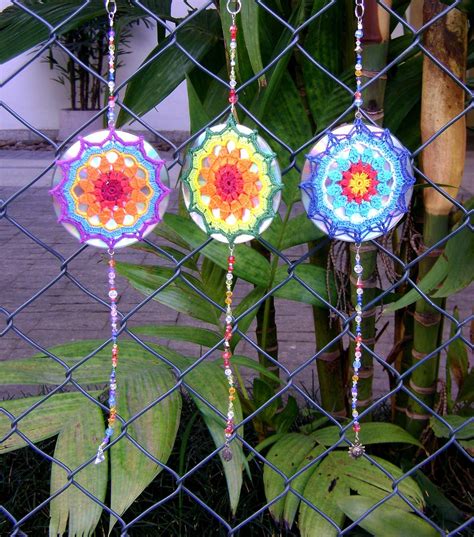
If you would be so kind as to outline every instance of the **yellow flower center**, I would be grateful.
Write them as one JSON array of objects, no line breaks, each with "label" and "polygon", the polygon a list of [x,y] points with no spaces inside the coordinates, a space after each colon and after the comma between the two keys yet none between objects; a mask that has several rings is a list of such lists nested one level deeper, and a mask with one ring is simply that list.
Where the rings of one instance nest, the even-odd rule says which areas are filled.
[{"label": "yellow flower center", "polygon": [[367,193],[371,183],[371,181],[367,174],[363,172],[361,173],[358,172],[353,174],[350,180],[349,185],[350,188],[355,195],[362,196]]}]

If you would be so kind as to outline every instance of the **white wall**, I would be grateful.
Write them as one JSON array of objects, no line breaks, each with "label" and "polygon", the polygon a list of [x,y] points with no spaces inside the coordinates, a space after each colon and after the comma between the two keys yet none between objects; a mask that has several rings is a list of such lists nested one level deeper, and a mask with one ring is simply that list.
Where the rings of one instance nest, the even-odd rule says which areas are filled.
[{"label": "white wall", "polygon": [[[49,69],[49,65],[38,58],[22,72],[0,89],[0,99],[38,129],[59,129],[59,109],[68,107],[68,88],[50,80],[55,76],[55,72]],[[189,131],[189,124],[186,88],[184,82],[154,110],[143,117],[156,129],[170,131]],[[147,29],[142,24],[135,28],[131,42],[131,52],[121,58],[125,65],[119,70],[117,79],[118,83],[133,73],[147,55],[156,45],[156,27]],[[4,80],[30,59],[31,53],[25,53],[0,66],[0,80]],[[0,131],[26,128],[2,108],[0,108]],[[187,9],[182,0],[173,1],[173,16],[186,15]],[[0,11],[12,3],[8,0],[0,0]],[[129,130],[144,128],[138,124],[134,124]]]}]

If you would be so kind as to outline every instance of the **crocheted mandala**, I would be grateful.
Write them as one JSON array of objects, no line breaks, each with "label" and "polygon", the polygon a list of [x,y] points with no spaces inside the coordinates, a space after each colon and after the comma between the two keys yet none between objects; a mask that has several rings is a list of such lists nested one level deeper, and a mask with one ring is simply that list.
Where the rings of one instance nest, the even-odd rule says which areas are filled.
[{"label": "crocheted mandala", "polygon": [[82,242],[88,242],[97,246],[112,248],[130,244],[144,237],[160,220],[165,208],[165,199],[171,191],[162,182],[160,176],[167,180],[167,172],[163,166],[164,162],[150,145],[138,136],[113,130],[101,131],[79,139],[66,153],[64,160],[58,160],[57,164],[61,172],[59,183],[51,190],[57,209],[59,221]]},{"label": "crocheted mandala", "polygon": [[187,155],[182,181],[185,202],[195,222],[205,231],[218,240],[231,243],[250,239],[260,234],[271,223],[280,202],[281,179],[280,171],[274,154],[266,143],[253,131],[236,123],[231,115],[226,124],[216,126],[206,130],[198,139]]},{"label": "crocheted mandala", "polygon": [[303,199],[309,218],[323,231],[333,238],[357,242],[372,239],[385,233],[395,226],[406,212],[412,193],[412,186],[415,181],[410,161],[410,154],[388,130],[365,125],[360,121],[352,125],[346,125],[339,127],[322,138],[307,157],[302,179]]}]

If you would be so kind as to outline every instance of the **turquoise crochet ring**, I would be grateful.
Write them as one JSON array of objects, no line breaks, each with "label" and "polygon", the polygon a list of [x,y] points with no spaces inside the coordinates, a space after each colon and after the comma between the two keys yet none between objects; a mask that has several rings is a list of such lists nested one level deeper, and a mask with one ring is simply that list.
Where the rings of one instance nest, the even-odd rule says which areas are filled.
[{"label": "turquoise crochet ring", "polygon": [[409,151],[386,129],[366,125],[359,119],[352,124],[342,125],[322,137],[307,156],[302,175],[302,200],[309,217],[317,227],[332,238],[357,243],[373,239],[386,233],[396,225],[407,211],[413,191],[414,178]]}]

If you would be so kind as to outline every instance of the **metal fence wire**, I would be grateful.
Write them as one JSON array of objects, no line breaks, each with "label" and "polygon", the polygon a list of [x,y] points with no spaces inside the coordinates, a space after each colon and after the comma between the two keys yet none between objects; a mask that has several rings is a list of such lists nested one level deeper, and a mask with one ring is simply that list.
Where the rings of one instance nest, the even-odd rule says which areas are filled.
[{"label": "metal fence wire", "polygon": [[[469,463],[469,457],[456,438],[457,430],[442,419],[441,413],[431,409],[418,400],[427,413],[442,421],[449,430],[449,441],[395,480],[371,455],[366,457],[392,480],[393,491],[344,529],[339,527],[334,520],[293,487],[297,474],[286,476],[254,448],[255,444],[239,435],[244,426],[278,398],[293,392],[312,409],[317,409],[333,424],[339,424],[327,410],[296,381],[295,377],[315,364],[324,348],[312,356],[300,356],[298,366],[293,372],[260,348],[251,335],[237,330],[240,336],[278,368],[283,382],[277,393],[238,424],[236,437],[242,444],[246,455],[253,454],[262,466],[268,465],[283,477],[285,486],[283,493],[267,504],[255,506],[255,511],[241,519],[223,516],[213,505],[209,504],[205,495],[198,495],[187,486],[190,478],[217,457],[218,449],[212,448],[211,453],[181,475],[173,468],[156,459],[149,451],[128,433],[127,426],[176,390],[193,390],[187,383],[188,373],[209,357],[218,346],[202,354],[191,367],[183,371],[173,366],[177,380],[174,388],[148,405],[122,425],[120,436],[122,441],[126,438],[139,450],[168,474],[173,483],[172,492],[164,498],[150,504],[143,512],[132,519],[116,515],[118,520],[115,531],[123,536],[148,534],[139,525],[153,512],[159,512],[178,494],[184,494],[209,515],[209,534],[242,535],[261,535],[253,524],[285,493],[294,494],[305,504],[319,513],[343,535],[355,535],[354,530],[368,515],[395,495],[401,496],[399,488],[405,479],[431,464],[449,448],[456,446]],[[378,306],[384,295],[395,290],[405,281],[418,290],[427,302],[455,327],[454,336],[445,340],[431,353],[401,374],[385,361],[385,357],[374,352],[373,359],[393,376],[393,388],[374,400],[366,412],[374,412],[399,392],[404,392],[411,398],[417,398],[408,387],[408,381],[413,370],[432,360],[456,338],[470,345],[462,333],[470,318],[457,320],[418,288],[412,274],[421,260],[443,247],[450,238],[470,224],[468,211],[457,201],[449,197],[417,168],[415,172],[433,188],[443,193],[458,210],[462,211],[461,225],[432,247],[425,249],[409,264],[405,264],[381,241],[371,241],[376,248],[404,270],[369,306]],[[35,183],[54,166],[53,156],[50,165],[27,185],[18,189],[8,198],[0,200],[0,218],[11,227],[11,233],[20,232],[57,260],[57,274],[50,282],[12,311],[0,304],[4,325],[1,335],[14,334],[34,350],[44,352],[50,359],[62,364],[59,357],[43,348],[40,343],[16,326],[17,315],[28,312],[28,307],[59,280],[68,279],[92,299],[105,306],[102,299],[77,278],[69,269],[71,262],[79,259],[88,246],[81,246],[67,259],[55,247],[37,237],[34,226],[25,225],[10,214],[11,210]],[[465,91],[466,106],[461,115],[467,114],[472,107],[472,94],[467,85],[446,67],[423,46],[423,35],[429,26],[459,4],[454,2],[426,25],[417,30],[390,7],[391,3],[378,0],[378,4],[412,37],[411,43],[367,83],[373,84],[401,61],[413,49],[427,56]],[[346,84],[307,53],[299,40],[300,33],[337,2],[333,0],[297,27],[279,17],[264,0],[250,0],[257,2],[263,17],[274,17],[293,35],[290,44],[262,70],[243,84],[244,88],[254,83],[285,57],[287,53],[295,49],[336,84],[350,93]],[[88,1],[77,2],[67,18],[54,26],[37,14],[32,2],[12,2],[47,28],[49,38],[33,53],[26,57],[24,63],[3,82],[6,86],[55,44],[105,86],[107,81],[88,67],[58,40],[58,31],[88,6]],[[77,367],[65,367],[65,380],[19,417],[3,412],[11,421],[11,435],[20,435],[32,451],[53,464],[62,464],[31,441],[22,431],[22,421],[56,393],[66,388],[75,390],[99,404],[76,379]],[[160,250],[174,266],[173,275],[168,281],[122,317],[121,336],[127,335],[159,361],[167,361],[126,324],[138,311],[177,277],[185,280],[182,272],[183,264],[207,245],[209,240],[195,248],[185,259],[177,260],[162,250],[156,239],[144,241],[150,248]],[[197,69],[228,87],[228,82],[199,63],[179,41],[177,32],[202,10],[214,8],[212,0],[195,10],[176,28],[161,20],[146,1],[131,0],[131,4],[143,11],[172,38],[169,46],[177,48],[192,61]],[[278,142],[287,152],[287,162],[283,162],[283,180],[289,171],[297,167],[296,158],[307,151],[315,141],[336,124],[325,125],[326,129],[299,147],[291,147],[258,118],[245,111],[255,123],[261,135]],[[24,526],[34,527],[34,518],[49,506],[52,496],[40,501],[25,515],[17,516],[21,509],[1,509],[4,517],[3,530],[11,535],[24,535]],[[325,300],[298,275],[296,269],[314,250],[294,259],[275,248],[261,238],[260,243],[287,266],[287,276],[277,287],[296,282],[319,299]],[[170,169],[182,166],[185,148],[194,137],[176,145],[130,109],[125,109],[145,130],[172,146],[173,160],[167,164]],[[75,486],[109,514],[114,514],[107,505],[78,483],[75,477],[85,467],[93,463],[93,457],[74,470],[62,466],[67,472],[67,483],[58,493]],[[51,145],[58,155],[70,140],[58,144],[16,112],[14,103],[3,103],[4,109],[33,133]],[[438,526],[428,514],[411,504],[411,509],[432,526],[439,535],[468,535],[471,521],[467,520],[448,533]],[[350,316],[333,304],[328,304],[333,314],[341,319],[344,328],[337,340],[350,333]],[[455,117],[426,142],[411,153],[414,158],[460,117]],[[275,291],[276,287],[241,314],[241,318],[262,305]],[[349,428],[340,426],[341,438],[313,462],[346,442],[345,431]],[[211,413],[223,419],[223,414],[210,402],[195,392]],[[223,307],[195,286],[194,291],[220,311]],[[79,368],[109,342],[106,342],[82,360]],[[215,123],[228,112],[228,108],[211,120],[208,125]],[[123,88],[135,76],[136,72],[119,84]],[[48,320],[46,315],[43,321],[47,326]],[[104,364],[104,377],[108,371]],[[125,106],[119,99],[118,106]],[[186,284],[193,287],[187,279]]]}]

